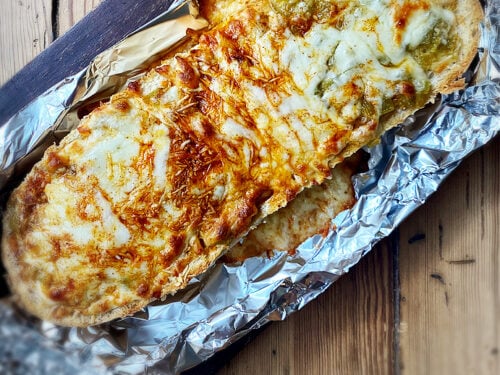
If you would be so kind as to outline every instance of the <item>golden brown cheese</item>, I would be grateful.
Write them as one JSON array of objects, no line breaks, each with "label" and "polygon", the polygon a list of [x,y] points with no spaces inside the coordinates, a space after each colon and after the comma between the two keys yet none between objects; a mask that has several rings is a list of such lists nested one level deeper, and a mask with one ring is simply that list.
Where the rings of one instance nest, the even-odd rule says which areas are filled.
[{"label": "golden brown cheese", "polygon": [[332,219],[341,212],[352,207],[356,201],[351,179],[354,173],[361,170],[363,164],[361,155],[355,155],[333,168],[331,178],[326,180],[322,184],[303,190],[291,203],[264,219],[262,223],[237,244],[227,251],[221,259],[222,262],[228,263],[241,262],[251,257],[258,256],[272,255],[274,251],[285,251],[290,254],[294,254],[298,246],[314,235],[327,235],[332,228]]},{"label": "golden brown cheese", "polygon": [[[330,168],[361,147],[376,141],[380,133],[431,100],[435,94],[462,86],[459,77],[474,55],[476,30],[457,32],[465,5],[476,12],[472,20],[480,18],[480,9],[476,2],[390,1],[316,1],[298,2],[242,0],[238,2],[218,1],[202,3],[202,11],[212,26],[202,33],[191,32],[191,48],[180,51],[91,113],[57,146],[51,147],[11,197],[3,221],[3,258],[14,294],[27,309],[42,318],[64,325],[92,325],[132,313],[154,300],[183,287],[264,218],[287,204],[303,189],[320,184],[330,176]],[[443,72],[431,70],[435,64],[418,64],[412,53],[438,22],[448,25],[455,42],[441,42],[457,60]]]}]

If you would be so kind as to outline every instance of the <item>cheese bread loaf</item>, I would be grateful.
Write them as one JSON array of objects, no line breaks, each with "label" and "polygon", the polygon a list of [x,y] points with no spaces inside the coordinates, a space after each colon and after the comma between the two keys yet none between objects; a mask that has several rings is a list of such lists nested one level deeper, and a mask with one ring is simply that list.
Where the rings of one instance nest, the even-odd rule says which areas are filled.
[{"label": "cheese bread loaf", "polygon": [[51,146],[11,196],[3,216],[2,257],[13,294],[24,308],[42,319],[67,326],[89,326],[132,314],[156,299],[177,291],[208,267],[266,217],[286,205],[303,190],[322,183],[331,176],[331,168],[363,146],[373,144],[385,130],[396,125],[441,93],[447,93],[464,86],[461,77],[476,53],[482,10],[477,0],[302,0],[200,0],[200,12],[211,24],[204,32],[189,32],[190,40],[156,67],[81,120],[80,125],[57,145]]}]

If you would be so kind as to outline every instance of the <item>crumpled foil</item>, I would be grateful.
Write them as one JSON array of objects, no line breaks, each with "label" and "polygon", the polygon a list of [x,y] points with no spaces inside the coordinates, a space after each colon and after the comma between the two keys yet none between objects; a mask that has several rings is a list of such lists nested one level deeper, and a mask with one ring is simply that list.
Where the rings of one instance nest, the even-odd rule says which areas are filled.
[{"label": "crumpled foil", "polygon": [[[409,118],[403,125],[386,133],[378,146],[370,149],[369,171],[353,177],[358,200],[354,207],[332,219],[333,227],[326,237],[316,236],[305,241],[294,255],[277,252],[269,258],[259,257],[250,258],[239,264],[217,264],[191,282],[187,288],[161,302],[154,303],[132,317],[89,328],[62,328],[27,316],[17,308],[9,296],[0,300],[0,373],[26,374],[101,374],[178,373],[198,365],[250,332],[272,321],[283,320],[319,295],[369,251],[376,242],[390,234],[403,220],[429,197],[466,156],[495,137],[500,129],[500,0],[485,3],[485,19],[481,26],[482,34],[478,56],[467,74],[469,85],[465,90],[440,98],[439,102]],[[86,70],[58,84],[0,127],[0,196],[5,196],[11,180],[39,157],[45,147],[66,133],[77,121],[76,110],[86,103],[104,98],[151,62],[147,57],[157,55],[184,32],[178,30],[166,46],[155,37],[147,42],[149,27],[145,27],[144,34],[136,34],[142,49],[125,41],[102,55]],[[175,19],[186,12],[177,8],[183,1],[178,1],[165,17]],[[180,30],[188,23],[195,22],[188,27],[204,27],[203,20],[180,21]],[[157,21],[154,27],[164,28],[160,32],[168,34],[173,25]]]}]

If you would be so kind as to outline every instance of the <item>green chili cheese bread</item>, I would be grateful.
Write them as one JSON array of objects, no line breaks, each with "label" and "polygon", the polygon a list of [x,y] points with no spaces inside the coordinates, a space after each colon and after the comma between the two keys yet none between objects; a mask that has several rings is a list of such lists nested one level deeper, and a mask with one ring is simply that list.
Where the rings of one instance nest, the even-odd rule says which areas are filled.
[{"label": "green chili cheese bread", "polygon": [[154,300],[180,290],[269,215],[288,204],[303,190],[322,183],[331,176],[331,168],[362,147],[374,143],[385,130],[394,126],[440,94],[462,88],[462,76],[476,53],[482,10],[477,0],[377,0],[348,1],[200,0],[200,13],[211,25],[201,32],[189,32],[189,41],[137,81],[86,116],[61,143],[50,147],[10,198],[3,216],[2,257],[13,294],[25,309],[42,319],[67,326],[89,326],[132,314]]}]

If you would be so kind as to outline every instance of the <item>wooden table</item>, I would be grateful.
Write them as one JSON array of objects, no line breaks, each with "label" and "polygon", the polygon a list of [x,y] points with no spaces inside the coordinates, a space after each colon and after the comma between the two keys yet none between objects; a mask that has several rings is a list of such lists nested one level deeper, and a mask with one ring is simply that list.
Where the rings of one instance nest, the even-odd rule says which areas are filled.
[{"label": "wooden table", "polygon": [[[284,322],[271,324],[219,369],[221,374],[500,374],[500,208],[500,142],[498,138],[465,160],[424,206],[414,212],[391,238],[383,241],[355,267],[321,296]],[[17,71],[102,1],[98,0],[3,0],[0,15],[0,84],[4,83]]]}]

